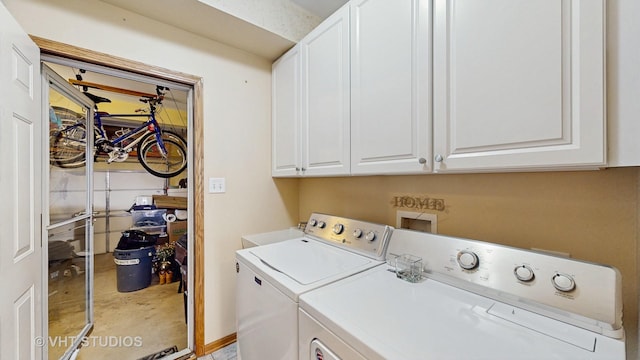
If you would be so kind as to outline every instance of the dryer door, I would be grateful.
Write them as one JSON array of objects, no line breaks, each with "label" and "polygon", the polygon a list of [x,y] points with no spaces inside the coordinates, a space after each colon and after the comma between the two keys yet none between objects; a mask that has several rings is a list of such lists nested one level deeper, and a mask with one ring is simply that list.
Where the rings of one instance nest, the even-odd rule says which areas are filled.
[{"label": "dryer door", "polygon": [[314,339],[311,343],[310,352],[310,360],[342,360],[328,348],[318,339]]},{"label": "dryer door", "polygon": [[327,328],[302,309],[298,309],[299,329],[299,335],[298,358],[301,360],[311,359],[309,360],[341,360],[385,360],[368,351],[366,358],[352,347],[347,344],[343,338],[327,330]]}]

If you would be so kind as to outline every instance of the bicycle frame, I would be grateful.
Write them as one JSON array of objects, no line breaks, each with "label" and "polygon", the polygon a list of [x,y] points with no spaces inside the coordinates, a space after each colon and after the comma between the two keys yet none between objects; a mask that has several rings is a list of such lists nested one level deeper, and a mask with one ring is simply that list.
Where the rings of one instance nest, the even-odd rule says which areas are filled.
[{"label": "bicycle frame", "polygon": [[[119,144],[125,140],[140,134],[144,131],[144,134],[120,149],[128,151],[138,144],[144,137],[147,133],[155,133],[157,142],[160,146],[160,150],[165,157],[167,153],[164,143],[162,139],[159,125],[155,117],[155,113],[152,108],[152,112],[143,114],[115,114],[101,115],[98,111],[94,115],[94,120],[95,128],[100,138],[109,141],[114,145]],[[145,117],[149,119],[143,123],[138,127],[112,140],[110,140],[107,136],[102,123],[102,118],[123,118],[126,117]]]}]

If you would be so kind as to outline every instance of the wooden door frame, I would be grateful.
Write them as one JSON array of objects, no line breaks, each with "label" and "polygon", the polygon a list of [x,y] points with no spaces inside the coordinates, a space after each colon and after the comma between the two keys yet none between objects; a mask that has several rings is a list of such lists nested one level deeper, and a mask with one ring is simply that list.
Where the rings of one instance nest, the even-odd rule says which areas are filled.
[{"label": "wooden door frame", "polygon": [[194,350],[197,356],[204,355],[205,348],[204,329],[204,191],[203,134],[203,103],[202,99],[203,85],[202,78],[192,75],[166,69],[66,44],[31,35],[32,40],[39,46],[42,54],[48,54],[125,71],[158,78],[183,84],[193,87],[193,158],[191,162],[194,176],[193,183],[194,210],[190,215],[193,219],[194,229],[193,248],[194,265],[193,269],[194,285],[190,292],[194,302],[193,310]]}]

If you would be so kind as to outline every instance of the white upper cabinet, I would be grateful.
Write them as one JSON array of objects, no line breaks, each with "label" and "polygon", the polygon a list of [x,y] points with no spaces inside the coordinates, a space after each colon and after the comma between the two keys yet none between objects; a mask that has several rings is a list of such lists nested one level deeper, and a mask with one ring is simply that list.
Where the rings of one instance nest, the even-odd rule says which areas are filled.
[{"label": "white upper cabinet", "polygon": [[272,67],[272,176],[296,176],[301,168],[300,149],[300,140],[301,136],[300,125],[300,54],[299,49],[297,45],[275,62]]},{"label": "white upper cabinet", "polygon": [[607,5],[607,104],[608,166],[640,166],[640,103],[639,99],[640,89],[640,47],[638,43],[640,35],[640,0],[608,0]]},{"label": "white upper cabinet", "polygon": [[603,166],[606,162],[605,79],[605,5],[603,0],[434,0],[434,155],[436,172],[457,171],[483,171]]},{"label": "white upper cabinet", "polygon": [[431,52],[431,14],[430,1],[408,0],[351,0],[351,154],[352,164],[351,173],[356,174],[426,173],[431,171],[432,158],[431,153]]},{"label": "white upper cabinet", "polygon": [[301,95],[302,99],[302,174],[306,176],[335,175],[348,175],[350,171],[350,89],[349,50],[349,5],[340,9],[321,24],[300,42],[302,57]]},{"label": "white upper cabinet", "polygon": [[[322,176],[378,174],[415,174],[437,172],[467,172],[597,168],[607,165],[605,88],[605,0],[351,0],[275,63],[273,69],[273,176]],[[617,121],[617,128],[630,125]]]}]

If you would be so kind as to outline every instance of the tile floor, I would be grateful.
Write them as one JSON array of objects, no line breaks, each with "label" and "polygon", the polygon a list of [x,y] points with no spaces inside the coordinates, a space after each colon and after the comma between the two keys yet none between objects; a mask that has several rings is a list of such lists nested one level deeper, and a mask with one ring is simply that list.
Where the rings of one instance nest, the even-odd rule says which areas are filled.
[{"label": "tile floor", "polygon": [[198,360],[237,360],[236,349],[236,343],[233,343],[211,354],[198,358]]}]

